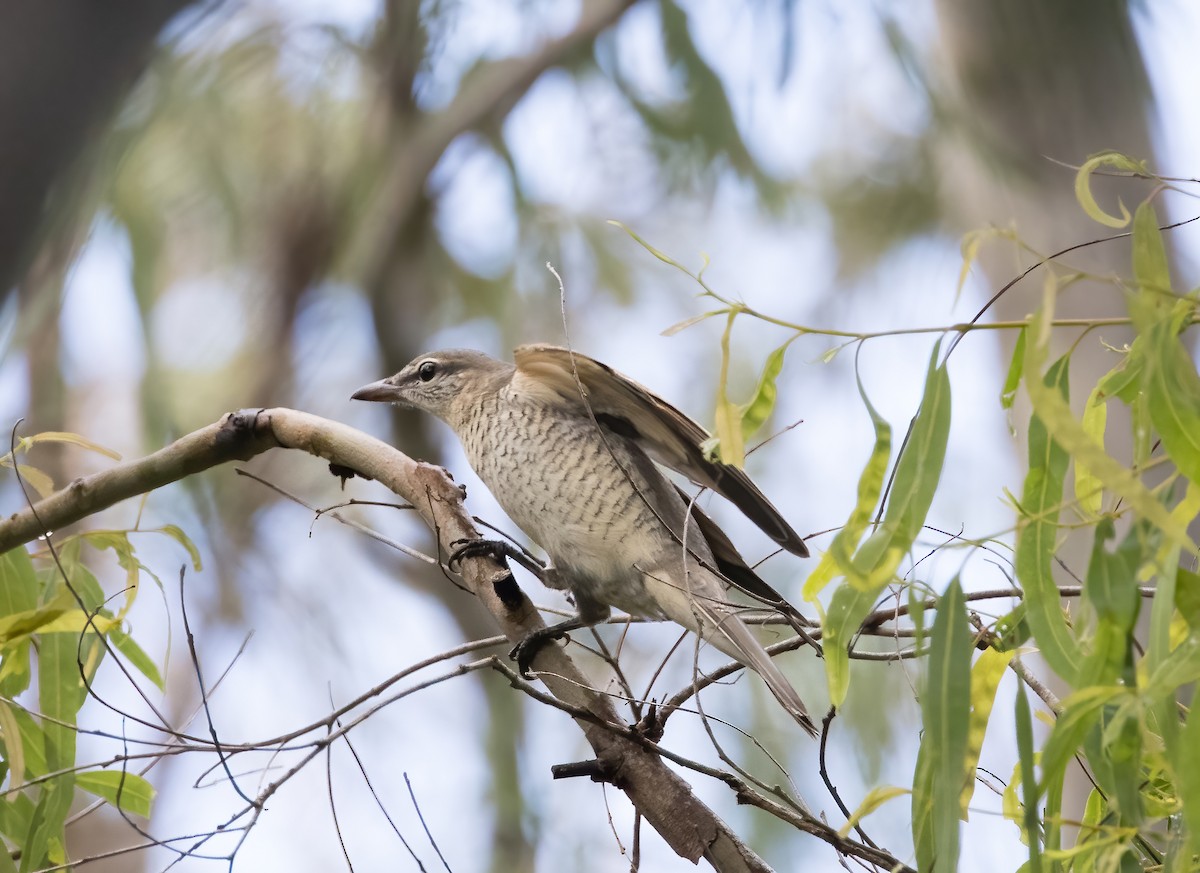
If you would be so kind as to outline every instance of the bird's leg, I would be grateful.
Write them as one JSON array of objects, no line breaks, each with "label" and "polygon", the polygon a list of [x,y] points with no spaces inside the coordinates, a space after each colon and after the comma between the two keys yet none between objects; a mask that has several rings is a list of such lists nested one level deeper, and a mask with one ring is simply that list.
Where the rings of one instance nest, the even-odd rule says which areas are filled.
[{"label": "bird's leg", "polygon": [[510,651],[509,657],[517,663],[518,671],[522,678],[531,678],[529,670],[532,661],[544,645],[564,637],[571,632],[590,626],[590,623],[577,616],[567,620],[532,631],[517,643]]},{"label": "bird's leg", "polygon": [[516,661],[520,675],[524,678],[529,678],[529,666],[541,647],[551,641],[561,639],[572,631],[590,627],[607,618],[612,612],[607,605],[582,595],[576,590],[575,596],[579,613],[574,617],[558,623],[532,631],[516,644],[510,652],[510,658]]}]

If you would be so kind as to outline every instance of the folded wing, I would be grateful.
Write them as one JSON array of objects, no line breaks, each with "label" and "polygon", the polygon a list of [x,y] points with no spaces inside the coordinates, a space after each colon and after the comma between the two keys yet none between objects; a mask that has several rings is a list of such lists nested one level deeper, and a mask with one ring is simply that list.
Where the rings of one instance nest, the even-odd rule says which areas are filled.
[{"label": "folded wing", "polygon": [[800,557],[809,555],[805,542],[741,469],[706,459],[700,445],[710,436],[700,425],[644,387],[594,359],[562,347],[538,344],[518,347],[515,351],[514,385],[531,392],[550,391],[562,400],[589,410],[599,424],[623,436],[635,440],[652,459],[727,498],[779,545]]}]

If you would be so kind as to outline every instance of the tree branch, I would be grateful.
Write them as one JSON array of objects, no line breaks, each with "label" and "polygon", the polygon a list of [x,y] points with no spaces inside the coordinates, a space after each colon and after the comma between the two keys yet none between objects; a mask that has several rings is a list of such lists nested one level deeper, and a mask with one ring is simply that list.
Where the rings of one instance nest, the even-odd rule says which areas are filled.
[{"label": "tree branch", "polygon": [[[151,455],[74,482],[39,503],[0,522],[0,553],[76,522],[115,503],[231,460],[244,460],[274,447],[300,449],[379,482],[410,503],[439,539],[439,545],[447,554],[455,541],[480,537],[463,505],[464,493],[441,467],[416,462],[389,445],[345,425],[286,408],[236,411]],[[542,647],[531,663],[550,692],[565,704],[589,712],[594,719],[576,719],[598,759],[614,775],[612,780],[676,853],[694,863],[704,857],[719,871],[769,872],[769,868],[714,812],[696,798],[687,782],[669,769],[658,755],[603,725],[609,723],[627,730],[608,697],[593,691],[591,682],[558,645]],[[462,564],[463,579],[512,642],[545,625],[536,609],[517,585],[507,567],[487,556],[465,558]]]}]

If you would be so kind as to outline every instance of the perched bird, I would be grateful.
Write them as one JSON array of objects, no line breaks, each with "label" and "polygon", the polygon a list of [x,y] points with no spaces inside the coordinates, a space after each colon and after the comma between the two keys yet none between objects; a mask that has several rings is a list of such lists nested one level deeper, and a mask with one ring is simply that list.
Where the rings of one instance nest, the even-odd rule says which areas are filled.
[{"label": "perched bird", "polygon": [[723,532],[655,464],[655,460],[729,499],[777,543],[797,556],[809,554],[805,543],[742,470],[707,459],[701,445],[709,436],[702,427],[642,386],[601,363],[569,349],[540,344],[518,347],[512,365],[473,350],[446,350],[419,356],[395,375],[358,389],[352,399],[389,402],[433,413],[458,434],[472,466],[513,521],[545,551],[557,572],[552,577],[572,593],[579,617],[540,631],[538,642],[606,619],[612,605],[636,616],[674,620],[757,673],[788,712],[812,735],[816,731],[801,699],[725,597],[730,583],[795,618],[796,612],[746,564]]}]

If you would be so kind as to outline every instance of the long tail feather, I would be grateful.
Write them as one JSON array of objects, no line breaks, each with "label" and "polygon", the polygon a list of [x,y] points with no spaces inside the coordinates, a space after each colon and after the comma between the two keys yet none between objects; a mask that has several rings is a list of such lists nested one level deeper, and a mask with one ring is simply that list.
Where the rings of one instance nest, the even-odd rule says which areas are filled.
[{"label": "long tail feather", "polygon": [[810,736],[817,737],[817,730],[800,696],[747,626],[733,612],[706,607],[701,609],[710,627],[706,629],[705,638],[721,651],[758,673],[779,703]]}]

